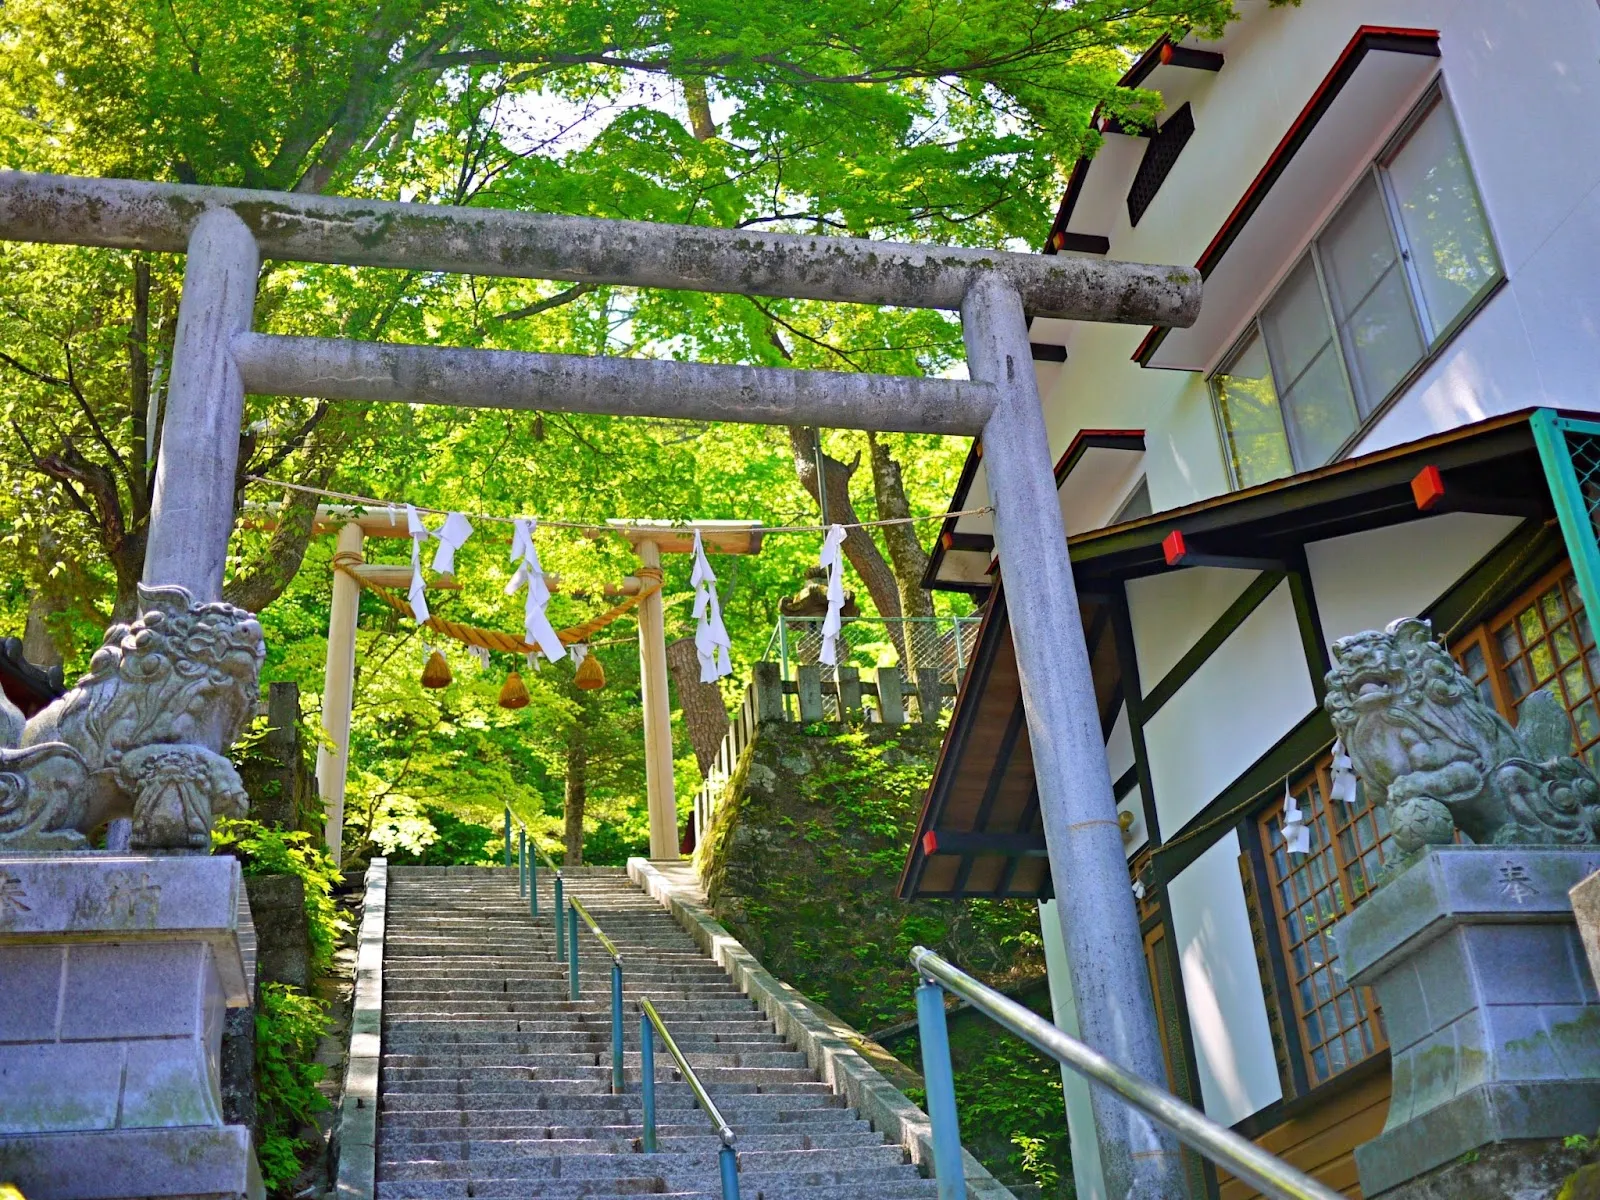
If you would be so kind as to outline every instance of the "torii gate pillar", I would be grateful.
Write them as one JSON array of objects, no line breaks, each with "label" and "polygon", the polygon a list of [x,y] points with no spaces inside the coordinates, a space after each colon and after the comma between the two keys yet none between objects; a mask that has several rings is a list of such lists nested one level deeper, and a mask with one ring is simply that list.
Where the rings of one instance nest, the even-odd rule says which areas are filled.
[{"label": "torii gate pillar", "polygon": [[[680,856],[675,792],[670,697],[664,637],[664,602],[659,590],[642,600],[639,609],[641,692],[646,760],[646,778],[651,860],[677,860]],[[686,526],[657,521],[612,521],[608,524],[634,547],[641,564],[636,573],[648,583],[662,578],[661,553],[692,553],[697,530],[707,553],[759,554],[761,539],[760,523],[740,521],[705,521]]]}]

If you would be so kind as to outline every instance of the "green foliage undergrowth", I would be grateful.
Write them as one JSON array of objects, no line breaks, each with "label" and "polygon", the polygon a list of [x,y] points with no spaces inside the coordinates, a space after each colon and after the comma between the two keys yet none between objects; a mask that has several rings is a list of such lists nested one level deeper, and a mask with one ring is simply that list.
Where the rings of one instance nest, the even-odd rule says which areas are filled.
[{"label": "green foliage undergrowth", "polygon": [[[1075,1195],[1060,1069],[1053,1061],[970,1009],[950,1013],[949,1028],[958,1110],[964,1145],[1006,1184],[1032,1183],[1053,1200],[1068,1200]],[[920,1043],[915,1033],[896,1039],[891,1047],[898,1057],[920,1069]],[[1016,998],[1048,1016],[1048,995],[1042,987]],[[924,1095],[912,1097],[918,1104],[926,1104]]]},{"label": "green foliage undergrowth", "polygon": [[311,964],[314,974],[329,970],[340,935],[351,927],[347,918],[341,913],[332,895],[341,873],[320,843],[310,834],[298,831],[288,832],[248,819],[236,820],[218,819],[213,830],[213,851],[237,855],[245,875],[293,874],[302,878],[311,947]]},{"label": "green foliage undergrowth", "polygon": [[297,1135],[301,1127],[312,1122],[316,1113],[329,1107],[316,1085],[324,1078],[324,1066],[311,1060],[328,1023],[323,1003],[287,984],[265,983],[259,988],[259,1003],[255,1020],[259,1123],[261,1139],[256,1152],[267,1190],[274,1191],[290,1183],[299,1174],[307,1144]]},{"label": "green foliage undergrowth", "polygon": [[[868,1035],[912,1018],[916,977],[908,962],[913,945],[926,945],[988,983],[1048,1006],[1038,982],[1044,971],[1036,905],[1010,901],[900,901],[895,894],[941,743],[940,730],[921,727],[764,724],[737,771],[698,860],[715,913],[772,972]],[[1072,1186],[1061,1080],[1057,1066],[986,1021],[956,1021],[951,1031],[961,1120],[968,1148],[1004,1182],[1039,1184],[1048,1196],[1070,1195]],[[922,1070],[916,1043],[900,1037],[891,1048],[908,1067]]]}]

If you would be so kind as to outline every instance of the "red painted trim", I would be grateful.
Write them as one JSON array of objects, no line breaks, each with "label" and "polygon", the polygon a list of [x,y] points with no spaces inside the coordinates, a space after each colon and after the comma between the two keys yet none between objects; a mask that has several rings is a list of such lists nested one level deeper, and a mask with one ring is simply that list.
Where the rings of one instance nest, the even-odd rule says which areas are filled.
[{"label": "red painted trim", "polygon": [[1425,512],[1432,510],[1446,496],[1446,488],[1438,467],[1431,464],[1426,466],[1412,479],[1410,484],[1415,504],[1418,510]]},{"label": "red painted trim", "polygon": [[[1208,276],[1238,236],[1343,88],[1351,81],[1359,64],[1371,50],[1439,57],[1438,30],[1361,25],[1341,53],[1194,265],[1203,277]],[[1152,326],[1131,359],[1146,367],[1165,334],[1165,327]]]},{"label": "red painted trim", "polygon": [[930,856],[938,852],[938,840],[937,831],[930,829],[922,836],[922,848],[924,855]]},{"label": "red painted trim", "polygon": [[1185,537],[1181,529],[1173,529],[1162,541],[1163,556],[1168,567],[1180,565],[1188,555]]}]

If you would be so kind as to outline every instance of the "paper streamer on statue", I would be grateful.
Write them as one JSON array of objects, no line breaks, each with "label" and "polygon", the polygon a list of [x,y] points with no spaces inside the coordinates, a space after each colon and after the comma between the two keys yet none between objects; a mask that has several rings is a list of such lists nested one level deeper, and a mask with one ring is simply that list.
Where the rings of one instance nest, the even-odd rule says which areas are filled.
[{"label": "paper streamer on statue", "polygon": [[407,504],[405,510],[408,532],[412,542],[412,576],[408,592],[408,598],[416,624],[421,625],[428,621],[430,615],[426,599],[426,589],[421,573],[420,559],[421,545],[431,535],[421,520],[414,506]]},{"label": "paper streamer on statue", "polygon": [[518,564],[512,578],[506,588],[506,595],[515,594],[519,587],[526,586],[525,617],[525,641],[538,647],[550,661],[556,661],[566,656],[566,649],[545,613],[550,597],[532,535],[537,524],[534,520],[518,518],[514,522],[511,561]]},{"label": "paper streamer on statue", "polygon": [[1353,762],[1345,751],[1341,741],[1336,740],[1333,746],[1331,772],[1332,781],[1330,790],[1332,798],[1348,805],[1358,803],[1358,780],[1353,768]]},{"label": "paper streamer on statue", "polygon": [[432,571],[441,574],[454,574],[454,555],[473,532],[473,527],[464,515],[459,512],[450,512],[442,525],[434,535],[440,543],[432,563]]},{"label": "paper streamer on statue", "polygon": [[1290,789],[1286,780],[1281,832],[1284,839],[1285,846],[1289,853],[1298,854],[1308,853],[1310,848],[1310,826],[1305,822],[1304,815]]},{"label": "paper streamer on statue", "polygon": [[694,562],[691,582],[695,589],[694,618],[697,623],[695,642],[701,670],[700,679],[701,683],[711,683],[731,673],[730,651],[731,643],[720,613],[720,605],[715,587],[716,577],[704,553],[700,532],[696,530],[694,538]]},{"label": "paper streamer on statue", "polygon": [[827,598],[828,606],[822,629],[822,648],[819,656],[821,663],[837,666],[837,639],[842,626],[842,612],[844,603],[842,545],[847,533],[842,525],[832,524],[825,535],[818,564],[827,570]]}]

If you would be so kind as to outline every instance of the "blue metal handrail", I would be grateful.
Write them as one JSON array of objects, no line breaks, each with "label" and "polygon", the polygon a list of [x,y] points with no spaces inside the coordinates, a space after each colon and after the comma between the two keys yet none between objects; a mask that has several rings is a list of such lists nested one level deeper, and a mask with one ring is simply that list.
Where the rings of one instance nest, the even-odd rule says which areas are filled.
[{"label": "blue metal handrail", "polygon": [[654,1057],[654,1038],[659,1037],[673,1059],[700,1106],[710,1120],[722,1144],[718,1152],[723,1200],[739,1200],[738,1164],[735,1146],[735,1134],[671,1035],[649,998],[639,998],[641,1015],[641,1072],[644,1128],[643,1143],[645,1153],[657,1153]]},{"label": "blue metal handrail", "polygon": [[580,998],[579,953],[578,923],[580,916],[612,959],[611,980],[612,1051],[612,1093],[619,1096],[624,1090],[623,1045],[623,987],[622,958],[616,945],[602,930],[594,918],[575,896],[568,900],[568,961],[570,997],[574,1002]]},{"label": "blue metal handrail", "polygon": [[553,873],[556,919],[557,958],[565,961],[565,928],[562,920],[564,883],[561,869],[531,835],[525,823],[511,812],[510,805],[504,807],[504,819],[506,834],[506,866],[511,866],[511,830],[513,822],[519,827],[517,850],[519,897],[526,896],[529,901],[530,916],[536,918],[540,915],[537,882],[538,860],[542,859],[548,869]]},{"label": "blue metal handrail", "polygon": [[1273,1200],[1340,1200],[1340,1195],[1160,1088],[1130,1072],[1021,1005],[977,981],[931,951],[918,945],[911,953],[911,963],[923,980],[917,989],[917,1007],[929,1116],[933,1131],[935,1173],[940,1200],[963,1200],[966,1193],[943,994],[946,990],[1052,1058],[1105,1087],[1170,1130],[1186,1144]]}]

